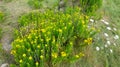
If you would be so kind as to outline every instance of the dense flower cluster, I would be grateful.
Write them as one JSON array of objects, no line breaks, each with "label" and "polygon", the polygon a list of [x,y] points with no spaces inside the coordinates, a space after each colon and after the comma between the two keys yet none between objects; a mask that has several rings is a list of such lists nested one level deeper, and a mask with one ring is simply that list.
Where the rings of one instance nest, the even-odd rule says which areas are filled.
[{"label": "dense flower cluster", "polygon": [[[83,45],[87,45],[92,43],[92,39],[90,33],[92,31],[87,28],[88,21],[88,17],[80,13],[80,9],[79,8],[75,8],[74,11],[70,9],[65,12],[66,13],[59,12],[47,11],[43,13],[38,12],[25,15],[20,18],[19,21],[21,28],[20,30],[16,31],[17,32],[17,36],[13,43],[12,44],[12,48],[13,46],[11,53],[15,57],[15,61],[20,64],[18,65],[21,67],[30,67],[34,66],[39,67],[44,67],[44,65],[45,63],[49,65],[51,64],[53,65],[57,63],[58,62],[66,60],[72,62],[70,61],[76,60],[85,55],[82,53],[83,52],[76,49],[78,48],[74,49],[77,45],[78,46],[83,49]],[[32,25],[34,26],[31,27],[31,24]],[[28,31],[27,33],[25,32]],[[76,42],[81,42],[79,43]],[[78,51],[76,52],[73,51]],[[29,27],[30,26],[30,29]]]}]

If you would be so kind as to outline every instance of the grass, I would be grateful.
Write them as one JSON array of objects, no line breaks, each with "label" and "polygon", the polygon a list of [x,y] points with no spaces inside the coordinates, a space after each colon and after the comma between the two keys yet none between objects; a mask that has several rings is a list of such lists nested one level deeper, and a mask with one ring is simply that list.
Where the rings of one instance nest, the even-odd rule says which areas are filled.
[{"label": "grass", "polygon": [[[80,67],[89,67],[87,66],[92,67],[119,67],[120,65],[120,53],[119,55],[120,51],[119,39],[120,38],[116,39],[115,38],[116,35],[120,36],[120,31],[118,30],[120,26],[119,21],[120,23],[120,9],[119,11],[120,5],[120,0],[105,0],[103,3],[103,5],[101,9],[101,10],[103,13],[103,18],[107,23],[108,21],[109,25],[104,24],[104,22],[98,21],[93,23],[93,25],[97,28],[95,29],[99,29],[102,31],[100,32],[96,35],[94,44],[86,48],[88,49],[84,52],[86,52],[86,56],[82,59],[81,59],[80,63]],[[105,33],[109,35],[110,36],[107,36],[106,38]]]}]

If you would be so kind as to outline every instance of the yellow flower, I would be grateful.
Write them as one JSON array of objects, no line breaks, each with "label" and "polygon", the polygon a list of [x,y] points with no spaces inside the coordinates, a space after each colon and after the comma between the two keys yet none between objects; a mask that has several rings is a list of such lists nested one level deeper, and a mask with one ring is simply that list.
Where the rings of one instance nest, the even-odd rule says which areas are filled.
[{"label": "yellow flower", "polygon": [[62,29],[57,30],[60,32],[58,33],[62,33]]},{"label": "yellow flower", "polygon": [[50,40],[50,38],[47,37],[46,40],[48,43]]},{"label": "yellow flower", "polygon": [[35,63],[37,67],[39,64],[38,62]]},{"label": "yellow flower", "polygon": [[67,24],[72,25],[72,23],[70,22]]},{"label": "yellow flower", "polygon": [[43,55],[41,55],[40,58],[43,59]]},{"label": "yellow flower", "polygon": [[65,25],[64,29],[66,30],[67,28]]},{"label": "yellow flower", "polygon": [[39,40],[43,42],[43,39],[41,39]]},{"label": "yellow flower", "polygon": [[20,48],[20,45],[16,45],[16,48]]},{"label": "yellow flower", "polygon": [[41,29],[41,30],[43,33],[47,31],[45,29]]},{"label": "yellow flower", "polygon": [[30,55],[29,60],[32,60],[32,56],[31,57]]},{"label": "yellow flower", "polygon": [[33,42],[35,41],[31,41],[31,44],[35,43]]},{"label": "yellow flower", "polygon": [[84,29],[86,26],[87,25],[83,25]]},{"label": "yellow flower", "polygon": [[86,24],[85,23],[82,19],[82,25]]},{"label": "yellow flower", "polygon": [[45,50],[41,50],[42,54],[44,51]]},{"label": "yellow flower", "polygon": [[79,55],[75,55],[76,58],[79,58]]},{"label": "yellow flower", "polygon": [[80,52],[79,56],[80,54],[80,56],[84,56],[84,54]]},{"label": "yellow flower", "polygon": [[19,42],[23,42],[22,38],[20,41],[19,39]]},{"label": "yellow flower", "polygon": [[56,53],[52,53],[52,57],[55,58],[57,58],[58,54]]},{"label": "yellow flower", "polygon": [[68,55],[64,52],[61,52],[61,56],[64,57]]},{"label": "yellow flower", "polygon": [[28,39],[31,39],[32,38],[31,35],[28,35]]},{"label": "yellow flower", "polygon": [[83,41],[86,43],[89,41],[85,40]]},{"label": "yellow flower", "polygon": [[23,62],[22,59],[18,62],[22,63]]},{"label": "yellow flower", "polygon": [[16,54],[16,52],[17,51],[13,50],[12,49],[11,54]]},{"label": "yellow flower", "polygon": [[46,47],[49,45],[45,44],[45,48]]},{"label": "yellow flower", "polygon": [[95,30],[95,27],[90,28],[93,30]]},{"label": "yellow flower", "polygon": [[92,44],[92,40],[94,40],[92,38],[88,38],[85,40],[83,41],[88,44]]},{"label": "yellow flower", "polygon": [[100,29],[96,30],[99,32],[100,32]]},{"label": "yellow flower", "polygon": [[40,45],[37,45],[37,48],[40,48]]},{"label": "yellow flower", "polygon": [[23,57],[26,57],[26,54],[23,54]]},{"label": "yellow flower", "polygon": [[72,41],[71,43],[70,41],[70,45],[73,45]]},{"label": "yellow flower", "polygon": [[30,48],[26,51],[30,52],[32,50]]},{"label": "yellow flower", "polygon": [[55,37],[53,37],[53,40],[52,42],[54,45],[55,41]]},{"label": "yellow flower", "polygon": [[50,35],[52,33],[48,31],[47,34]]}]

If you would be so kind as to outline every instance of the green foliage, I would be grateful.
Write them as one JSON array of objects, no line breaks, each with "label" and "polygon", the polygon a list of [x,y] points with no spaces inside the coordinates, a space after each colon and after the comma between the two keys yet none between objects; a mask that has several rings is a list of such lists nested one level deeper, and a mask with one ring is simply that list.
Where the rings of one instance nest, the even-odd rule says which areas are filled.
[{"label": "green foliage", "polygon": [[102,4],[102,0],[80,0],[80,7],[82,8],[83,12],[89,13],[93,13],[94,12],[99,8],[100,8]]},{"label": "green foliage", "polygon": [[[29,0],[29,2],[28,2],[30,6],[31,6],[35,8],[39,8],[43,7],[43,4],[47,5],[45,6],[49,8],[54,8],[55,11],[55,7],[58,7],[58,9],[63,8],[71,7],[78,6],[82,8],[83,13],[90,14],[94,13],[96,10],[102,6],[102,0],[73,0],[71,1],[67,0],[63,0],[59,1],[59,0],[58,1],[54,0],[48,1],[50,0]],[[51,2],[53,4],[48,4]]]},{"label": "green foliage", "polygon": [[3,22],[4,20],[4,18],[5,14],[1,11],[0,12],[0,22]]},{"label": "green foliage", "polygon": [[41,8],[43,6],[42,2],[44,1],[42,0],[29,0],[28,3],[30,6],[36,9]]},{"label": "green foliage", "polygon": [[28,3],[32,8],[37,9],[42,9],[40,8],[44,9],[47,8],[55,10],[55,7],[57,7],[59,2],[58,0],[28,0]]},{"label": "green foliage", "polygon": [[17,64],[21,67],[45,67],[47,66],[52,67],[61,62],[67,61],[68,62],[72,62],[79,59],[84,55],[82,52],[83,47],[92,43],[92,37],[90,33],[93,30],[87,28],[88,20],[89,18],[81,13],[79,8],[74,8],[76,9],[68,9],[65,13],[61,12],[56,12],[49,10],[43,13],[38,12],[34,13],[27,14],[20,17],[19,21],[20,25],[20,30],[16,30],[17,37],[12,44],[12,49],[11,53],[14,57]]}]

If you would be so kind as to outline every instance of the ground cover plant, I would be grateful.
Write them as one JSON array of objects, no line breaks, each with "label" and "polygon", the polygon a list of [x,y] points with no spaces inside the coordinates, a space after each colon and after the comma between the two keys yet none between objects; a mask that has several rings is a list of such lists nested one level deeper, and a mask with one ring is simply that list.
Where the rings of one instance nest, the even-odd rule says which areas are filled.
[{"label": "ground cover plant", "polygon": [[[93,37],[92,39],[92,37],[95,33],[95,31],[87,28],[88,20],[88,16],[85,16],[81,13],[79,8],[75,8],[73,12],[73,9],[68,9],[65,13],[61,12],[57,12],[51,11],[49,10],[43,13],[38,12],[36,13],[31,13],[27,15],[22,16],[19,21],[21,28],[17,33],[17,37],[12,44],[12,49],[11,54],[13,54],[16,62],[17,62],[18,66],[23,67],[27,66],[28,67],[34,66],[39,67],[43,67],[46,65],[50,67],[52,67],[58,63],[66,61],[71,63],[72,62],[80,58],[85,55],[82,52],[82,50],[84,46],[92,44]],[[26,25],[28,28],[31,24],[34,25],[32,29],[32,27],[28,29],[27,30]],[[26,33],[25,31],[29,31]],[[30,19],[32,20],[29,20]]]}]

